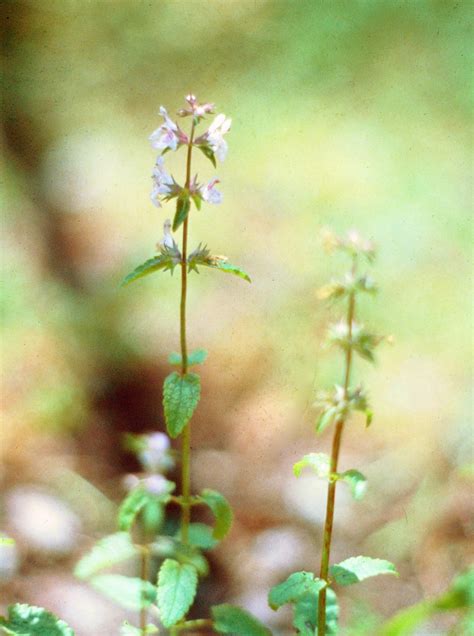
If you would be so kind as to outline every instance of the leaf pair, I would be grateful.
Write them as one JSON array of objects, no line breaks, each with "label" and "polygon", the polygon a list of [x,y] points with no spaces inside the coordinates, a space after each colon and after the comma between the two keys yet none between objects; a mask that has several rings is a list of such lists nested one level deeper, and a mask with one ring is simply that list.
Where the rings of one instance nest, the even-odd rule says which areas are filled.
[{"label": "leaf pair", "polygon": [[318,478],[332,481],[339,480],[345,482],[349,487],[352,496],[357,500],[361,499],[365,494],[367,487],[367,478],[359,471],[354,469],[350,469],[342,473],[330,473],[330,459],[325,453],[310,453],[294,464],[293,469],[295,476],[299,477],[304,468],[311,468]]},{"label": "leaf pair", "polygon": [[[271,589],[268,598],[268,602],[271,608],[276,610],[286,604],[293,604],[293,625],[301,636],[314,636],[317,624],[319,592],[326,587],[326,582],[316,577],[311,572],[301,571],[292,574],[284,581]],[[327,593],[326,618],[326,632],[328,636],[336,633],[339,610],[334,592],[328,588]]]}]

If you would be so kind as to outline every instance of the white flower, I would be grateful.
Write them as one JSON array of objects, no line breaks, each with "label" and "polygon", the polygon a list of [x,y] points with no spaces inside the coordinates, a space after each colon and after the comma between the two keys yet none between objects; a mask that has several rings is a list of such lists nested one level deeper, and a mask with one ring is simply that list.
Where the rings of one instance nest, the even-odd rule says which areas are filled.
[{"label": "white flower", "polygon": [[152,191],[150,196],[151,200],[156,207],[161,207],[160,196],[170,194],[172,190],[171,186],[172,186],[174,182],[172,177],[164,170],[164,158],[160,156],[157,159],[152,174],[153,186]]},{"label": "white flower", "polygon": [[227,153],[228,147],[227,143],[223,137],[230,129],[232,120],[223,114],[218,114],[210,126],[206,134],[208,144],[220,161],[224,161]]},{"label": "white flower", "polygon": [[[156,433],[148,437],[148,448],[154,452],[157,451],[168,450],[170,443],[166,435],[162,433]],[[175,248],[175,243],[171,231],[171,227],[172,227],[170,219],[166,219],[164,226],[164,232],[162,240],[159,242],[159,246],[162,247]]]},{"label": "white flower", "polygon": [[152,146],[154,148],[162,151],[168,148],[172,150],[176,150],[180,139],[178,125],[170,119],[166,110],[162,105],[160,108],[160,114],[164,119],[164,123],[159,127],[150,135],[149,139]]},{"label": "white flower", "polygon": [[222,200],[222,193],[218,191],[215,187],[216,184],[220,182],[219,179],[215,178],[206,185],[205,186],[201,186],[199,190],[201,195],[202,199],[209,203],[214,204],[220,204]]},{"label": "white flower", "polygon": [[165,494],[168,490],[168,480],[161,475],[153,475],[143,480],[143,485],[148,492],[155,495],[160,495]]}]

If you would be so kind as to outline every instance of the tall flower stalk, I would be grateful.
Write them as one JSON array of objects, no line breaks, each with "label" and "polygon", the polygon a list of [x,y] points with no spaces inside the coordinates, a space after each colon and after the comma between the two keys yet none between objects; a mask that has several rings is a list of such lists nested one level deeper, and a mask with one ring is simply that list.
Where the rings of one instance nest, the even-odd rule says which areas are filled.
[{"label": "tall flower stalk", "polygon": [[[121,636],[135,636],[156,633],[158,627],[148,621],[158,616],[161,624],[172,636],[191,630],[212,628],[218,633],[246,636],[269,636],[270,632],[252,616],[240,608],[225,604],[211,607],[212,618],[186,619],[187,615],[194,601],[200,579],[209,573],[209,564],[203,553],[215,547],[229,532],[233,517],[231,508],[224,496],[215,490],[205,489],[198,494],[191,493],[191,420],[200,398],[200,376],[190,369],[204,362],[208,354],[203,348],[189,352],[187,340],[187,293],[190,273],[202,267],[229,273],[250,281],[246,273],[222,256],[214,256],[202,242],[191,252],[188,247],[191,216],[201,209],[202,203],[219,204],[222,200],[217,177],[201,185],[192,167],[193,151],[197,148],[216,167],[216,159],[223,162],[228,150],[225,135],[229,132],[231,120],[222,114],[216,115],[205,131],[197,135],[197,129],[215,109],[212,103],[200,104],[194,95],[187,95],[185,107],[178,111],[180,118],[191,118],[187,134],[162,106],[159,112],[164,121],[149,137],[152,148],[159,151],[152,173],[151,201],[157,208],[174,199],[176,207],[173,221],[165,219],[163,236],[157,245],[157,253],[134,270],[124,280],[125,285],[156,272],[180,269],[179,352],[169,354],[169,363],[178,369],[166,377],[163,388],[163,404],[167,432],[170,438],[181,438],[181,493],[175,495],[176,484],[165,478],[163,474],[174,465],[177,453],[171,449],[169,439],[164,433],[156,432],[149,435],[127,435],[127,448],[137,455],[144,471],[138,476],[132,474],[127,480],[128,493],[119,510],[118,520],[119,532],[104,538],[77,565],[76,574],[113,599],[139,611],[139,628],[127,624],[123,626]],[[112,563],[116,563],[136,555],[140,560],[140,579],[115,574],[97,575],[98,571]],[[166,153],[178,151],[186,148],[183,185],[168,172],[166,166]],[[214,526],[192,522],[192,512],[195,506],[206,506],[215,517]],[[170,530],[164,522],[167,504],[179,505],[181,511],[179,528]],[[152,579],[156,560],[161,561],[156,584]],[[175,233],[182,227],[181,247],[176,240]]]},{"label": "tall flower stalk", "polygon": [[341,280],[332,282],[320,290],[319,298],[332,301],[346,301],[345,317],[329,328],[328,341],[342,350],[344,358],[343,382],[332,391],[319,394],[316,404],[320,411],[316,427],[318,434],[333,424],[334,431],[330,456],[320,452],[309,453],[294,465],[294,474],[298,477],[304,469],[309,468],[321,479],[327,481],[327,502],[319,576],[307,571],[293,573],[282,583],[271,589],[269,596],[269,604],[274,610],[287,603],[293,605],[294,615],[293,625],[299,634],[324,636],[337,634],[339,612],[336,595],[332,588],[333,584],[345,586],[379,574],[397,574],[394,566],[388,561],[363,556],[353,557],[331,566],[330,558],[333,533],[336,487],[338,482],[345,482],[355,499],[360,499],[365,493],[367,482],[363,474],[355,468],[339,472],[339,459],[344,428],[353,411],[364,412],[367,427],[371,422],[372,416],[366,392],[361,385],[353,387],[351,383],[351,373],[355,353],[368,361],[374,361],[374,350],[382,339],[369,331],[356,321],[356,302],[359,294],[375,294],[377,287],[369,275],[358,273],[362,258],[372,264],[375,257],[374,247],[370,242],[364,240],[355,232],[350,232],[346,237],[340,238],[330,233],[325,234],[326,248],[343,250],[350,257],[351,267]]}]

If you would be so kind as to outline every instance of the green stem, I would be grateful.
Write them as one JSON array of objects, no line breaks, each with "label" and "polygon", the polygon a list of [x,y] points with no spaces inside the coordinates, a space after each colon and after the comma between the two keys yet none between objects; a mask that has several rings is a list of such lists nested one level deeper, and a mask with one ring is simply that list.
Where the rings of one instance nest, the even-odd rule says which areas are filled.
[{"label": "green stem", "polygon": [[[190,466],[191,444],[191,423],[189,422],[185,428],[182,435],[182,498],[181,536],[183,543],[187,544],[189,531],[190,517]],[[187,352],[186,329],[187,273],[187,257],[188,227],[189,215],[183,223],[182,256],[181,263],[181,290],[180,313],[180,337],[182,364],[181,365],[181,373],[184,377],[188,369]],[[186,178],[185,187],[189,189],[191,182],[191,163],[195,124],[193,119],[187,152],[186,169]]]},{"label": "green stem", "polygon": [[140,614],[140,629],[143,635],[147,634],[146,633],[146,629],[148,621],[148,615],[147,611],[145,595],[146,593],[145,588],[145,584],[149,579],[149,567],[150,553],[147,545],[142,545],[140,549],[141,553],[141,568],[140,577],[143,583]]},{"label": "green stem", "polygon": [[[319,577],[329,585],[329,567],[334,517],[336,486],[336,480],[328,482],[326,513],[323,541],[323,545]],[[347,400],[348,394],[352,362],[352,327],[355,315],[355,293],[351,292],[349,299],[346,322],[348,329],[348,344],[345,361],[344,386],[344,399]],[[338,463],[343,432],[345,421],[344,415],[336,421],[335,430],[332,445],[330,463],[330,475],[337,472]],[[327,588],[325,587],[319,592],[318,613],[318,636],[325,636],[326,630],[326,604]],[[352,270],[352,274],[355,275],[356,261],[354,257]]]}]

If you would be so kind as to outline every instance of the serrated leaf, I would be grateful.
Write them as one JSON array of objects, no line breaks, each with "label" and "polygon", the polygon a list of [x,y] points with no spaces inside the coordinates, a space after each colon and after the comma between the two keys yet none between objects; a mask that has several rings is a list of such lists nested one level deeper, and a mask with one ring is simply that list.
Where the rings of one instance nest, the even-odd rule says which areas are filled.
[{"label": "serrated leaf", "polygon": [[192,604],[196,593],[198,578],[197,570],[192,565],[179,563],[174,559],[166,559],[161,566],[158,577],[158,605],[160,612],[160,619],[164,626],[168,628],[174,625],[185,616]]},{"label": "serrated leaf", "polygon": [[[298,632],[299,636],[313,636],[317,633],[319,594],[308,593],[299,598],[294,607],[293,625]],[[335,636],[338,632],[338,628],[339,608],[335,592],[331,589],[327,587],[326,594],[326,636]]]},{"label": "serrated leaf", "polygon": [[120,530],[126,532],[130,530],[134,523],[137,516],[145,506],[149,500],[150,496],[148,492],[142,487],[138,487],[131,491],[120,505],[118,515],[118,525]]},{"label": "serrated leaf", "polygon": [[160,633],[156,625],[150,624],[147,625],[144,630],[140,628],[136,627],[126,621],[122,624],[120,632],[120,636],[142,636],[150,634],[155,634]]},{"label": "serrated leaf", "polygon": [[176,538],[163,536],[157,538],[157,540],[150,544],[150,548],[154,554],[162,558],[170,558],[175,560],[182,564],[188,564],[194,566],[200,576],[207,576],[209,572],[209,565],[207,559],[200,553],[199,549],[191,545],[184,544]]},{"label": "serrated leaf", "polygon": [[213,513],[216,520],[215,526],[212,535],[214,539],[221,540],[226,536],[232,526],[233,514],[231,507],[225,497],[218,492],[210,489],[206,489],[201,492],[200,497],[209,507]]},{"label": "serrated leaf", "polygon": [[[187,362],[188,366],[192,366],[204,363],[207,358],[208,352],[204,349],[196,349],[190,353],[187,357]],[[182,362],[182,357],[180,353],[174,352],[169,355],[168,360],[170,364],[177,366],[181,366]]]},{"label": "serrated leaf", "polygon": [[115,574],[105,574],[93,577],[90,581],[90,585],[106,597],[127,609],[134,610],[138,610],[143,607],[147,607],[156,602],[156,587],[151,583],[147,581],[143,581],[139,578],[126,576]]},{"label": "serrated leaf", "polygon": [[75,567],[74,572],[75,576],[81,579],[87,579],[98,571],[135,556],[138,552],[131,540],[130,535],[126,532],[119,532],[103,538],[94,545],[89,553],[82,557]]},{"label": "serrated leaf", "polygon": [[149,259],[137,267],[129,274],[124,278],[121,284],[122,287],[148,275],[160,270],[168,270],[172,271],[176,265],[176,259],[173,258],[171,254],[166,252]]},{"label": "serrated leaf", "polygon": [[8,607],[8,617],[0,617],[0,629],[4,630],[7,634],[18,636],[74,636],[74,632],[65,622],[43,608],[26,604],[17,603]]},{"label": "serrated leaf", "polygon": [[173,438],[179,436],[190,420],[199,401],[200,397],[200,379],[198,375],[193,373],[188,373],[182,376],[175,371],[165,379],[163,391],[163,401],[165,417],[168,434]]},{"label": "serrated leaf", "polygon": [[179,227],[180,227],[187,217],[189,213],[190,209],[190,200],[188,194],[184,195],[180,195],[177,200],[176,212],[173,220],[173,224],[172,229],[175,233]]},{"label": "serrated leaf", "polygon": [[275,610],[287,603],[294,603],[302,596],[308,593],[317,595],[321,589],[327,585],[325,581],[315,577],[313,573],[303,571],[292,573],[284,582],[273,587],[270,591],[268,598],[268,602],[270,607]]},{"label": "serrated leaf", "polygon": [[334,420],[338,413],[337,407],[331,407],[324,410],[320,415],[317,421],[316,426],[316,431],[319,433],[323,432],[328,426],[332,424]]},{"label": "serrated leaf", "polygon": [[371,577],[383,574],[392,574],[398,576],[395,566],[388,561],[381,559],[376,559],[369,557],[359,556],[349,558],[342,562],[334,565],[329,568],[329,572],[336,583],[344,586],[359,582]]},{"label": "serrated leaf", "polygon": [[224,272],[233,274],[251,283],[250,277],[240,268],[228,262],[227,258],[223,256],[212,256],[207,247],[200,244],[188,257],[188,267],[189,271],[195,271],[199,274],[197,266],[204,266],[219,270]]},{"label": "serrated leaf", "polygon": [[359,471],[354,469],[350,469],[338,475],[338,479],[343,481],[348,484],[351,493],[355,500],[360,500],[365,495],[367,488],[367,480],[365,476]]},{"label": "serrated leaf", "polygon": [[229,634],[233,636],[272,636],[271,631],[247,611],[239,607],[226,604],[211,607],[211,611],[214,623],[213,627],[216,632],[223,634]]},{"label": "serrated leaf", "polygon": [[300,461],[296,462],[293,467],[294,476],[299,477],[303,468],[311,468],[319,478],[326,479],[329,477],[330,467],[330,460],[329,456],[323,453],[309,453],[303,457]]},{"label": "serrated leaf", "polygon": [[214,153],[210,147],[206,145],[198,145],[199,150],[209,159],[215,168],[216,168],[216,161]]}]

